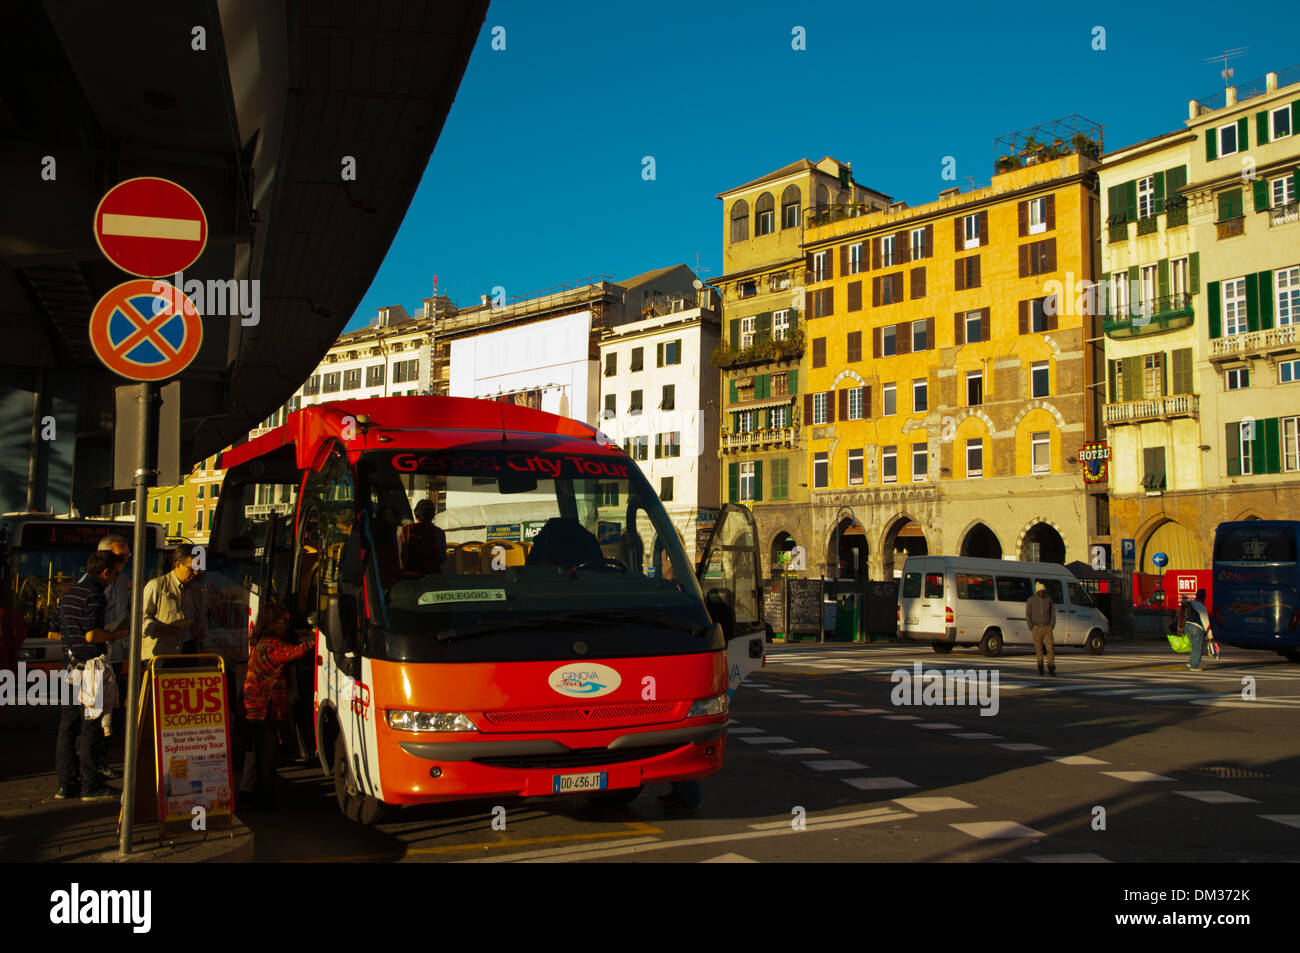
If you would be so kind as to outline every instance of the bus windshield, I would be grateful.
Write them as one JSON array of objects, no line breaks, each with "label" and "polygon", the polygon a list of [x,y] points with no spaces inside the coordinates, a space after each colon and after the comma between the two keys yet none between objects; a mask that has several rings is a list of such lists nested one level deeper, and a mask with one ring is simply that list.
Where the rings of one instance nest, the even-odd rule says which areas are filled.
[{"label": "bus windshield", "polygon": [[1297,540],[1294,525],[1261,525],[1254,521],[1221,525],[1216,535],[1214,557],[1214,562],[1235,565],[1295,565],[1297,561]]},{"label": "bus windshield", "polygon": [[[442,657],[479,658],[517,651],[519,645],[545,642],[548,631],[563,633],[565,649],[589,627],[634,630],[625,641],[628,651],[705,651],[701,632],[709,624],[698,585],[680,538],[652,490],[632,461],[612,455],[463,449],[369,452],[360,459],[357,487],[359,508],[367,513],[388,631],[439,639]],[[440,512],[432,499],[411,513],[404,478],[412,474],[432,476],[446,497]],[[491,638],[508,630],[510,638]]]}]

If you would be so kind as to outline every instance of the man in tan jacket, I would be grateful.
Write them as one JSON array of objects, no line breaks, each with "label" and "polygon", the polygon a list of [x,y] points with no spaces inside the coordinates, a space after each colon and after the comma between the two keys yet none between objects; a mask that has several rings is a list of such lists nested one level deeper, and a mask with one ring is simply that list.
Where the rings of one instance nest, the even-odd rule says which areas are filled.
[{"label": "man in tan jacket", "polygon": [[148,582],[144,589],[142,661],[160,655],[182,654],[186,643],[195,642],[195,648],[201,649],[207,634],[207,615],[206,594],[200,579],[201,574],[193,568],[193,547],[181,544],[172,550],[171,571]]},{"label": "man in tan jacket", "polygon": [[1036,655],[1038,675],[1044,675],[1044,650],[1046,653],[1047,671],[1052,677],[1056,674],[1054,660],[1054,634],[1055,614],[1053,602],[1044,583],[1040,581],[1036,585],[1034,594],[1026,602],[1026,622],[1030,629]]}]

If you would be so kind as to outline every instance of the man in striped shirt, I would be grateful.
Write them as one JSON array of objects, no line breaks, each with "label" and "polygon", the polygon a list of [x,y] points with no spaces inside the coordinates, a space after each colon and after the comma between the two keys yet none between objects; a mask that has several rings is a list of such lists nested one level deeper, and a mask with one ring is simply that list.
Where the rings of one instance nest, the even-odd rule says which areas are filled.
[{"label": "man in striped shirt", "polygon": [[[125,635],[125,631],[111,632],[104,627],[107,605],[105,589],[112,585],[119,571],[117,562],[112,551],[95,551],[88,560],[85,577],[65,591],[59,604],[60,629],[69,672],[84,665],[87,661],[107,654],[107,642]],[[118,793],[106,785],[97,767],[105,758],[105,738],[100,718],[86,719],[79,699],[62,708],[56,746],[56,766],[60,786],[55,798],[62,799],[80,796],[83,801],[118,797]],[[79,759],[76,749],[79,737],[80,743]]]}]

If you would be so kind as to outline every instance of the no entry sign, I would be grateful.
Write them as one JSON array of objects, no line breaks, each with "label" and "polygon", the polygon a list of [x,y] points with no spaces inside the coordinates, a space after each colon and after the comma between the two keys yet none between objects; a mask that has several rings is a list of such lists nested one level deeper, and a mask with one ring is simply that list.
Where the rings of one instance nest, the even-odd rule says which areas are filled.
[{"label": "no entry sign", "polygon": [[183,271],[196,261],[204,249],[207,237],[207,221],[199,202],[189,191],[172,181],[154,177],[140,177],[119,183],[104,196],[96,210],[93,224],[96,241],[105,256],[122,270],[141,277],[165,277]]},{"label": "no entry sign", "polygon": [[104,295],[93,310],[89,328],[90,342],[100,360],[111,370],[126,378],[142,381],[160,381],[176,375],[192,362],[202,343],[201,317],[192,302],[178,289],[166,282],[137,279],[117,286]]}]

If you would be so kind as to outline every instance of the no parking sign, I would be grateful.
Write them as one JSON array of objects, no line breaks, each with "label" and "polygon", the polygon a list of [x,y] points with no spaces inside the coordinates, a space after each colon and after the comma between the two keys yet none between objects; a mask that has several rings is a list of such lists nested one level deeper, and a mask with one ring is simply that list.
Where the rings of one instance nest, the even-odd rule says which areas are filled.
[{"label": "no parking sign", "polygon": [[141,381],[159,381],[175,376],[192,362],[202,343],[202,322],[196,307],[185,294],[167,282],[138,279],[118,285],[103,296],[92,311],[89,327],[90,342],[98,357],[109,369],[126,378]]}]

